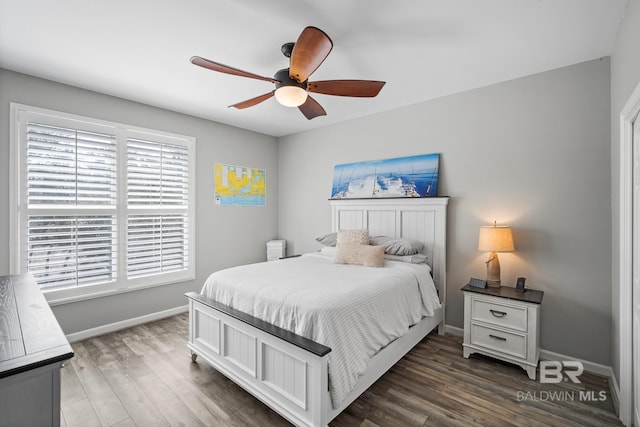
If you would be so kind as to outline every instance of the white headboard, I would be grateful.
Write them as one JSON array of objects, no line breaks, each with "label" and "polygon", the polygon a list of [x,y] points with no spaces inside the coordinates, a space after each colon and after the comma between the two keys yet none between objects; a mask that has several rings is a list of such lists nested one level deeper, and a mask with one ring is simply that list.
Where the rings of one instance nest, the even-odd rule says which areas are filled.
[{"label": "white headboard", "polygon": [[391,199],[350,199],[330,200],[332,211],[332,231],[348,229],[368,229],[371,236],[383,236],[402,237],[422,241],[426,247],[422,252],[428,256],[428,262],[431,267],[434,281],[444,308],[446,301],[446,217],[448,198],[395,198]]}]

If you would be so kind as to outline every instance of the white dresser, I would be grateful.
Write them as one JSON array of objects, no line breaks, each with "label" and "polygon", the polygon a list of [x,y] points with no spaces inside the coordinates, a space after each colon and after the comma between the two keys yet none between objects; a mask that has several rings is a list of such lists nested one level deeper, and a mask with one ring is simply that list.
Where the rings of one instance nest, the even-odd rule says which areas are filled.
[{"label": "white dresser", "polygon": [[539,356],[540,307],[543,295],[542,291],[528,289],[523,293],[516,292],[514,288],[507,287],[493,288],[475,288],[468,285],[462,288],[464,295],[464,332],[463,355],[466,359],[473,353],[479,353],[518,365],[525,369],[530,379],[535,380]]}]

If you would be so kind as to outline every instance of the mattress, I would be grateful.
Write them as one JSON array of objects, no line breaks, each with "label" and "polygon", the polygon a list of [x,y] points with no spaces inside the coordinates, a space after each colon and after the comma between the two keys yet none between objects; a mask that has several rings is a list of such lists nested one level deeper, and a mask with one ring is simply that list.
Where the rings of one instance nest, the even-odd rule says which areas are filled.
[{"label": "mattress", "polygon": [[384,260],[384,267],[376,268],[351,265],[335,264],[330,256],[319,253],[310,253],[298,257],[235,267],[215,272],[206,280],[201,293],[207,297],[331,348],[328,361],[330,394],[334,409],[340,404],[366,369],[369,359],[384,347],[407,332],[410,327],[426,316],[432,316],[440,304],[428,265]]}]

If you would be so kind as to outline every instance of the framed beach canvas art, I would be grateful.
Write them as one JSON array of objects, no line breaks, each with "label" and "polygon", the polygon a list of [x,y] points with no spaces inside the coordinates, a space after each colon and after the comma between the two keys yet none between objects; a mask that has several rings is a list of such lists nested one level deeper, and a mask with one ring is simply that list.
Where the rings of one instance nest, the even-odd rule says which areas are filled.
[{"label": "framed beach canvas art", "polygon": [[334,170],[331,199],[362,198],[405,197],[433,197],[437,196],[439,160],[439,153],[405,157],[335,165]]}]

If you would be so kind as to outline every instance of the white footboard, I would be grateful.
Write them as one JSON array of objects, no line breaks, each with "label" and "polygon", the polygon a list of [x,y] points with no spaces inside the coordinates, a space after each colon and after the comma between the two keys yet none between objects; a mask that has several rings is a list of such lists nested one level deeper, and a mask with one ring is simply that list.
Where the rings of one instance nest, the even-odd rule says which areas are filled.
[{"label": "white footboard", "polygon": [[331,405],[328,392],[327,357],[331,349],[211,300],[197,293],[188,293],[189,303],[189,336],[188,347],[218,370],[291,422],[299,426],[326,426]]}]

